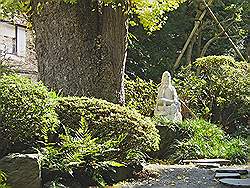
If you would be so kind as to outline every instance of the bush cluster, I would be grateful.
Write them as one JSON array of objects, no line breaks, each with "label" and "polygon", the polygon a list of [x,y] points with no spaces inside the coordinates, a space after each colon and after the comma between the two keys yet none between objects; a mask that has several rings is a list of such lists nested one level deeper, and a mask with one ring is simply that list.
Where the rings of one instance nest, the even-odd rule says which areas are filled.
[{"label": "bush cluster", "polygon": [[145,81],[138,77],[137,78],[133,80],[131,79],[127,76],[125,80],[125,98],[126,106],[127,106],[132,109],[135,109],[140,113],[145,116],[152,116],[153,114],[156,103],[157,93],[157,85],[152,81]]},{"label": "bush cluster", "polygon": [[179,78],[175,80],[178,93],[180,97],[198,117],[205,119],[209,121],[223,125],[223,128],[229,133],[234,133],[241,128],[246,128],[248,124],[248,120],[250,116],[250,97],[249,99],[250,91],[250,77],[248,63],[244,62],[236,62],[232,57],[226,56],[207,56],[209,57],[200,58],[190,65],[183,67],[176,77]]},{"label": "bush cluster", "polygon": [[[176,136],[173,139],[174,144],[171,145],[173,153],[167,153],[170,154],[164,157],[176,161],[187,159],[210,158],[223,158],[228,159],[232,161],[232,163],[243,163],[247,162],[247,157],[248,149],[247,144],[245,140],[241,138],[232,138],[226,135],[222,129],[216,125],[201,119],[193,120],[187,120],[181,123],[175,123],[164,120],[164,118],[159,118],[154,120],[159,124],[163,124],[169,128],[169,129],[176,130],[178,134],[175,135],[181,135],[185,132],[185,137],[180,137]],[[165,140],[165,137],[160,139]]]},{"label": "bush cluster", "polygon": [[[99,99],[91,99],[84,97],[59,97],[53,92],[49,92],[43,84],[39,83],[33,83],[30,79],[15,75],[3,75],[0,79],[0,136],[1,140],[0,145],[0,157],[12,152],[23,152],[23,150],[38,146],[43,148],[40,150],[43,155],[42,165],[49,170],[63,171],[63,173],[75,173],[84,169],[88,171],[85,175],[96,180],[96,184],[104,183],[102,175],[104,169],[108,169],[113,166],[120,166],[118,162],[131,161],[145,157],[145,152],[158,149],[159,139],[158,131],[155,127],[154,123],[148,118],[146,118],[134,110]],[[83,125],[87,125],[86,130]]]},{"label": "bush cluster", "polygon": [[0,77],[4,75],[8,75],[9,74],[14,73],[14,70],[13,70],[8,66],[6,62],[9,60],[6,60],[4,55],[0,54]]},{"label": "bush cluster", "polygon": [[[146,82],[138,78],[134,80],[126,79],[126,94],[127,106],[125,107],[99,99],[80,97],[59,97],[53,92],[49,92],[43,84],[39,83],[35,84],[30,79],[14,75],[3,75],[0,78],[0,157],[12,152],[21,152],[25,149],[37,145],[38,141],[45,141],[46,147],[41,151],[44,155],[43,163],[46,168],[75,173],[83,168],[91,170],[90,174],[103,182],[99,172],[110,166],[121,165],[115,162],[129,161],[143,157],[145,152],[156,151],[159,147],[160,137],[155,124],[167,127],[166,132],[162,136],[161,149],[164,148],[164,153],[160,155],[166,158],[177,160],[197,158],[224,158],[229,159],[236,163],[246,162],[247,148],[244,140],[240,138],[229,138],[221,128],[204,120],[192,120],[181,123],[174,123],[160,117],[152,119],[144,116],[152,116],[156,101],[157,87],[153,82]],[[231,57],[210,57],[199,59],[193,64],[183,68],[179,74],[176,83],[182,98],[198,115],[214,122],[222,123],[224,127],[238,123],[246,125],[246,118],[250,116],[248,110],[249,80],[245,63],[235,62]]]},{"label": "bush cluster", "polygon": [[172,160],[171,157],[178,149],[177,144],[178,146],[179,142],[186,138],[190,138],[191,133],[190,130],[188,130],[184,128],[178,123],[176,123],[170,120],[163,116],[156,116],[151,119],[155,123],[160,135],[161,140],[160,141],[159,150],[154,152],[150,152],[149,154],[151,157],[163,160],[170,160],[169,162]]},{"label": "bush cluster", "polygon": [[150,150],[154,150],[158,149],[159,139],[158,132],[154,125],[150,119],[144,117],[135,111],[129,109],[100,99],[91,99],[84,97],[67,97],[63,98],[58,98],[57,100],[56,111],[63,126],[70,127],[76,129],[80,126],[82,117],[84,118],[88,125],[89,130],[93,137],[97,137],[104,142],[112,139],[116,139],[121,136],[125,137],[121,142],[118,147],[119,151],[114,153],[122,159],[130,158],[128,156],[133,156],[135,152],[145,152]]},{"label": "bush cluster", "polygon": [[5,76],[0,77],[0,136],[1,140],[0,145],[0,156],[6,155],[10,152],[20,152],[24,149],[33,144],[39,140],[43,140],[47,138],[48,133],[52,133],[57,123],[57,115],[53,109],[52,100],[51,102],[52,93],[48,92],[47,88],[40,83],[34,84],[30,79],[23,77],[15,75]]},{"label": "bush cluster", "polygon": [[[124,166],[120,163],[114,162],[118,157],[111,154],[120,148],[117,147],[122,139],[122,137],[117,140],[111,140],[104,142],[99,140],[99,138],[93,138],[88,130],[88,126],[82,118],[82,125],[77,129],[72,129],[68,127],[64,127],[64,131],[59,135],[60,141],[56,143],[48,143],[42,151],[42,160],[41,160],[43,168],[49,171],[57,171],[70,174],[74,174],[75,181],[77,181],[85,187],[88,183],[85,181],[82,183],[81,179],[87,179],[91,185],[97,185],[103,187],[108,178],[113,175],[112,167]],[[68,180],[65,181],[65,176],[62,181],[61,176],[56,176],[53,180],[59,183],[67,183]],[[103,174],[107,174],[110,176],[103,176]],[[44,179],[45,183],[47,181]]]}]

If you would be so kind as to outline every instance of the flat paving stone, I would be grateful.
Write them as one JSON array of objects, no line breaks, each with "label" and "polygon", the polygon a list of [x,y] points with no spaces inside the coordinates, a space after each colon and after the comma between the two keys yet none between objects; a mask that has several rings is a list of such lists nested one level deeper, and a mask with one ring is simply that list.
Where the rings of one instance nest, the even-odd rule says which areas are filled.
[{"label": "flat paving stone", "polygon": [[239,178],[240,180],[241,175],[238,173],[216,173],[215,176],[215,178],[220,178],[218,179],[225,178],[237,178],[235,179]]},{"label": "flat paving stone", "polygon": [[224,159],[223,159],[200,159],[196,160],[183,160],[183,163],[218,163],[222,165],[223,164],[228,164],[232,161]]},{"label": "flat paving stone", "polygon": [[248,170],[247,169],[243,169],[231,168],[218,168],[220,169],[215,169],[215,172],[222,173],[240,173],[238,174],[244,175],[248,174]]},{"label": "flat paving stone", "polygon": [[194,165],[200,168],[204,168],[208,169],[215,168],[219,168],[220,166],[220,164],[216,163],[197,163]]},{"label": "flat paving stone", "polygon": [[227,178],[223,178],[225,179],[220,179],[219,181],[224,184],[227,185],[234,186],[243,187],[247,187],[249,188],[250,186],[250,178],[244,179],[237,179]]}]

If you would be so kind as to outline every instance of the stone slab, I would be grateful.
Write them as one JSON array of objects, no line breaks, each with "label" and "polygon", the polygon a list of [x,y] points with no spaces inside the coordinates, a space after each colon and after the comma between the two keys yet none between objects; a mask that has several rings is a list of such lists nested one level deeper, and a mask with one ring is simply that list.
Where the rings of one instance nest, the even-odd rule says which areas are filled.
[{"label": "stone slab", "polygon": [[215,168],[219,168],[220,166],[220,164],[216,163],[195,163],[195,167],[196,166],[200,168],[208,168],[206,169]]},{"label": "stone slab", "polygon": [[1,169],[6,173],[7,177],[7,182],[11,187],[12,188],[40,188],[42,187],[41,182],[41,174],[39,160],[39,156],[36,154],[21,154],[18,153],[14,154],[10,154],[0,159],[0,169]]},{"label": "stone slab", "polygon": [[200,159],[196,160],[183,160],[183,163],[218,163],[222,165],[223,164],[228,164],[232,161],[224,159],[223,159]]},{"label": "stone slab", "polygon": [[236,178],[237,179],[238,178],[239,180],[241,175],[238,173],[216,173],[215,176],[215,178],[220,178],[218,179],[225,178]]},{"label": "stone slab", "polygon": [[219,181],[224,184],[227,185],[241,187],[247,187],[249,188],[250,186],[250,178],[244,179],[237,179],[227,178],[223,178],[225,179],[220,179]]},{"label": "stone slab", "polygon": [[231,168],[219,168],[221,169],[216,169],[215,172],[222,173],[238,173],[242,175],[244,175],[248,174],[248,170],[246,169]]}]

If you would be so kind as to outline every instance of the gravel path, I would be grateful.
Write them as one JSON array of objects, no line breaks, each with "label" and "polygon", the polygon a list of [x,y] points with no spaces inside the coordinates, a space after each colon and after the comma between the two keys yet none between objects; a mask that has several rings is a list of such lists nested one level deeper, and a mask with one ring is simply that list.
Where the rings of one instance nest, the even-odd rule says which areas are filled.
[{"label": "gravel path", "polygon": [[[175,188],[173,187],[180,188],[227,188],[231,186],[226,186],[219,183],[219,181],[214,178],[215,172],[211,169],[204,169],[198,168],[193,165],[148,165],[144,167],[144,173],[149,175],[152,177],[140,177],[140,179],[131,182],[125,183],[120,187],[129,188],[138,188],[142,187],[147,188],[147,187],[154,188]],[[241,166],[241,168],[247,168],[247,166]]]}]

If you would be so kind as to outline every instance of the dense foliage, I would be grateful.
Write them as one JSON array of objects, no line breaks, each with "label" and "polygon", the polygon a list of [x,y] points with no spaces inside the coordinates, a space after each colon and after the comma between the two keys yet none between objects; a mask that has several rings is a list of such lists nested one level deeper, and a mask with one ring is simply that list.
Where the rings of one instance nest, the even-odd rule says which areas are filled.
[{"label": "dense foliage", "polygon": [[153,114],[156,102],[157,92],[157,88],[156,84],[151,81],[148,82],[143,80],[138,77],[135,78],[137,79],[131,79],[127,76],[125,80],[125,97],[126,105],[130,108],[135,109],[141,114],[145,116],[152,116]]},{"label": "dense foliage", "polygon": [[51,99],[53,93],[48,92],[47,88],[40,83],[36,84],[27,78],[14,75],[10,75],[8,76],[2,76],[0,79],[0,135],[1,140],[0,145],[0,152],[1,156],[8,154],[10,152],[20,152],[24,149],[31,145],[38,140],[47,139],[46,135],[53,132],[54,128],[57,124],[57,117],[53,109]]},{"label": "dense foliage", "polygon": [[184,141],[180,142],[176,156],[184,159],[211,158],[221,158],[230,159],[234,163],[246,163],[247,159],[248,147],[245,140],[241,138],[231,138],[225,135],[224,131],[216,125],[203,120],[192,120],[183,122],[181,126],[185,128],[191,130],[192,134],[191,138]]},{"label": "dense foliage", "polygon": [[6,178],[7,180],[6,175],[3,171],[0,170],[0,188],[9,188],[11,187],[6,184]]},{"label": "dense foliage", "polygon": [[[180,4],[186,1],[187,0],[133,0],[131,1],[132,5],[132,9],[131,7],[132,12],[136,14],[139,19],[141,24],[150,32],[161,29],[163,25],[166,21],[165,13],[171,11],[172,11],[179,7],[179,3]],[[133,25],[137,22],[134,20],[130,21],[132,22],[131,24]]]},{"label": "dense foliage", "polygon": [[137,76],[145,80],[154,80],[155,82],[159,82],[161,78],[162,73],[167,70],[171,71],[180,50],[184,43],[187,38],[187,34],[192,28],[194,19],[190,13],[190,7],[185,3],[176,10],[172,12],[167,14],[167,19],[166,23],[160,31],[157,31],[149,35],[147,33],[141,25],[135,26],[129,28],[130,35],[128,49],[128,55],[126,65],[126,73],[131,77]]},{"label": "dense foliage", "polygon": [[250,77],[248,64],[244,62],[236,62],[232,57],[224,56],[209,56],[207,57],[197,59],[193,64],[183,67],[177,76],[176,82],[176,86],[180,97],[200,118],[204,118],[214,123],[222,124],[224,129],[231,133],[235,133],[240,128],[246,128],[248,124],[250,104]]},{"label": "dense foliage", "polygon": [[[177,9],[172,12],[165,14],[167,19],[165,24],[160,31],[153,32],[150,36],[147,33],[141,25],[129,28],[130,36],[130,40],[128,48],[128,52],[126,72],[129,76],[138,76],[143,79],[147,80],[151,79],[159,83],[162,74],[165,70],[172,71],[177,58],[190,34],[199,15],[199,11],[202,11],[202,6],[196,5],[202,1],[186,1]],[[217,25],[207,12],[195,35],[192,39],[188,47],[186,52],[181,61],[181,65],[185,65],[191,61],[195,61],[195,59],[202,56],[217,55],[230,55],[237,58],[235,51],[232,47],[232,45],[217,26]],[[247,60],[248,55],[247,45],[249,41],[248,32],[249,19],[248,17],[249,13],[248,2],[245,0],[234,0],[230,1],[224,0],[214,0],[211,8],[237,47]]]},{"label": "dense foliage", "polygon": [[[104,5],[105,6],[112,6],[114,9],[118,6],[124,6],[125,11],[129,10],[135,14],[137,19],[131,19],[131,25],[135,25],[138,20],[147,30],[151,32],[160,29],[165,22],[164,16],[165,12],[172,11],[179,7],[180,4],[187,0],[117,0],[101,0],[103,1],[98,1],[99,5],[98,4],[99,8]],[[39,11],[42,7],[42,2],[40,2],[38,7],[32,7],[32,0],[27,1],[5,0],[0,0],[0,18],[9,17],[9,18],[13,15],[20,14],[20,10],[25,16],[29,15],[33,11]],[[59,1],[63,1],[66,3],[77,4],[78,0],[57,0]],[[94,11],[95,3],[92,2],[93,9]]]},{"label": "dense foliage", "polygon": [[5,57],[4,55],[0,54],[0,77],[4,75],[6,75],[10,74],[14,72],[7,63],[8,61]]},{"label": "dense foliage", "polygon": [[[119,149],[117,147],[122,140],[122,136],[116,140],[110,140],[106,142],[99,141],[99,138],[92,138],[92,137],[88,130],[88,127],[84,120],[82,119],[80,127],[76,130],[72,129],[68,127],[63,127],[64,131],[59,135],[60,141],[56,143],[48,143],[45,148],[42,149],[42,168],[52,171],[59,171],[63,173],[73,174],[77,181],[82,182],[80,178],[84,177],[90,181],[94,181],[92,185],[89,181],[90,185],[105,186],[105,180],[109,177],[103,177],[103,173],[107,172],[112,176],[112,167],[123,166],[123,165],[114,161],[118,157],[111,154],[111,153]],[[58,177],[53,180],[59,183],[64,183],[68,181],[59,179],[63,177]],[[89,183],[83,182],[82,186],[85,186]]]},{"label": "dense foliage", "polygon": [[111,139],[117,140],[121,136],[125,138],[116,146],[119,148],[119,151],[114,151],[113,154],[119,156],[120,159],[124,160],[128,160],[135,157],[135,155],[139,153],[158,149],[159,139],[158,131],[153,123],[148,118],[144,118],[143,116],[136,112],[124,107],[98,99],[91,99],[83,97],[82,98],[74,97],[68,97],[64,98],[58,98],[57,100],[56,111],[58,114],[62,125],[74,129],[78,129],[81,122],[82,117],[84,118],[88,125],[89,130],[93,137],[98,137],[103,143]]},{"label": "dense foliage", "polygon": [[[173,153],[166,153],[169,155],[165,155],[165,159],[171,159],[175,161],[178,161],[186,159],[211,158],[223,158],[231,160],[232,163],[246,163],[247,161],[248,146],[245,140],[241,138],[231,138],[225,134],[225,132],[218,126],[214,124],[208,122],[204,120],[187,120],[181,123],[174,123],[169,121],[164,118],[160,117],[161,118],[154,118],[158,125],[159,124],[167,126],[168,128],[176,131],[176,133],[171,144],[171,146],[165,146],[170,148]],[[182,137],[178,137],[179,134]]]}]

